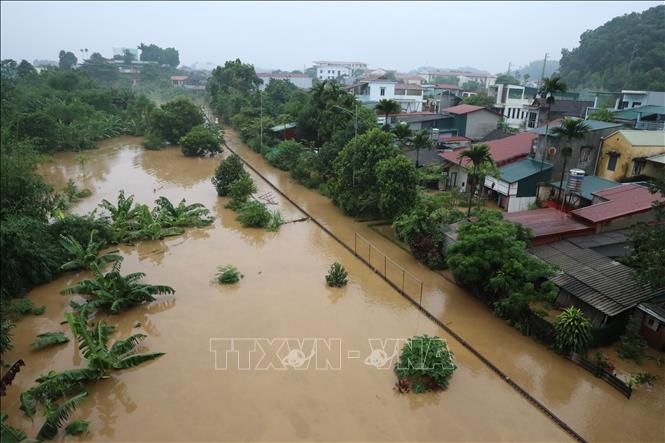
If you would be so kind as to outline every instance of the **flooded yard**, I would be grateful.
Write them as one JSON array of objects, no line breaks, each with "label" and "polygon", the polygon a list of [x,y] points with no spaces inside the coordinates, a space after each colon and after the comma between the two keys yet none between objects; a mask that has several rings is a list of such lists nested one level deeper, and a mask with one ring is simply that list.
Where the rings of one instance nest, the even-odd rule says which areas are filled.
[{"label": "flooded yard", "polygon": [[[227,200],[218,198],[209,180],[220,159],[184,158],[177,148],[146,152],[134,138],[117,138],[88,153],[89,160],[81,166],[72,154],[61,154],[41,168],[48,181],[61,188],[70,177],[94,193],[72,209],[78,213],[88,213],[104,198],[114,201],[120,189],[135,195],[138,203],[152,204],[158,196],[204,203],[217,218],[212,226],[189,230],[182,236],[121,247],[124,273],[145,271],[147,282],[173,286],[177,294],[150,305],[138,307],[107,319],[118,326],[118,337],[140,332],[147,334],[146,350],[166,352],[163,357],[89,386],[90,395],[73,417],[91,421],[90,432],[79,439],[89,441],[474,441],[568,441],[571,437],[504,382],[483,363],[435,325],[353,255],[311,221],[286,224],[274,233],[240,227],[233,211],[223,208]],[[3,399],[3,409],[10,414],[9,423],[34,436],[41,425],[41,416],[32,422],[17,409],[20,392],[32,386],[35,378],[51,369],[60,370],[83,365],[74,342],[32,353],[28,346],[39,332],[67,330],[61,323],[70,299],[57,293],[87,274],[70,273],[29,293],[34,304],[47,306],[44,316],[23,318],[14,330],[15,348],[5,357],[8,362],[22,357],[26,363]],[[447,338],[458,365],[448,390],[435,394],[399,394],[392,389],[396,379],[390,367],[378,368],[365,361],[373,349],[371,339],[402,339],[424,333]],[[227,355],[214,339],[325,339],[329,347],[320,347],[329,365],[317,368],[320,356],[308,368],[280,367],[284,349],[266,350],[275,370],[242,370],[234,355],[222,366],[219,357]],[[350,284],[344,289],[328,289],[323,278],[331,263],[338,260],[349,270]],[[235,264],[244,277],[237,285],[220,286],[212,281],[218,265]],[[536,385],[552,399],[570,395],[558,392],[558,379],[565,376],[544,373]],[[304,217],[298,209],[273,192],[277,206],[287,221]],[[264,181],[254,175],[260,194],[273,191]],[[539,364],[522,360],[524,372]]]}]

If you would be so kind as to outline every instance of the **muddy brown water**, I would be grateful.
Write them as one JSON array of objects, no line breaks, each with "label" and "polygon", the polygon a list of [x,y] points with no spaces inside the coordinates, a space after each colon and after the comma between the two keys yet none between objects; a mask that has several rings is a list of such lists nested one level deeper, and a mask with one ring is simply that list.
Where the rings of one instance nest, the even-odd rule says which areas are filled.
[{"label": "muddy brown water", "polygon": [[[162,358],[116,374],[88,387],[90,395],[73,416],[91,421],[90,432],[79,439],[87,441],[250,441],[567,441],[570,437],[473,356],[412,306],[379,277],[311,221],[283,225],[277,233],[242,228],[208,181],[219,159],[185,159],[176,148],[145,152],[135,138],[123,137],[103,142],[82,167],[72,154],[59,154],[40,170],[58,188],[71,177],[94,193],[72,209],[79,214],[92,211],[103,198],[114,201],[120,189],[136,195],[136,202],[151,203],[159,196],[206,204],[217,218],[208,228],[189,230],[182,236],[121,247],[124,272],[146,272],[148,282],[172,285],[177,295],[107,318],[118,326],[117,337],[139,332],[146,333],[145,350],[167,352]],[[572,365],[557,362],[550,354],[502,325],[456,287],[435,276],[425,278],[427,302],[436,307],[450,325],[513,372],[512,376],[567,419],[576,430],[591,440],[657,440],[663,438],[657,413],[663,410],[654,393],[640,392],[630,402]],[[34,436],[42,423],[40,415],[32,422],[18,410],[18,396],[41,374],[83,365],[74,342],[37,352],[28,349],[37,333],[67,330],[60,324],[70,299],[57,292],[87,275],[71,272],[27,295],[37,304],[48,307],[44,316],[23,318],[14,329],[15,346],[5,360],[23,358],[26,363],[1,402],[11,424]],[[425,333],[447,338],[458,365],[448,390],[437,394],[401,395],[392,390],[396,378],[391,370],[366,365],[364,359],[370,352],[369,339],[403,338]],[[325,354],[334,361],[338,349],[340,370],[239,370],[231,361],[226,370],[216,370],[210,338],[338,338],[339,348]],[[250,159],[309,210],[321,217],[346,240],[353,231],[364,227],[343,217],[327,200],[294,184],[256,157]],[[350,274],[350,284],[344,289],[328,289],[323,278],[331,262],[342,261]],[[235,264],[245,276],[239,284],[223,288],[212,282],[217,265]],[[273,192],[277,206],[287,221],[302,217],[300,211]],[[424,277],[428,275],[405,255],[394,258]],[[226,136],[235,148],[244,149],[230,130]],[[255,176],[260,193],[271,192],[267,184]]]}]

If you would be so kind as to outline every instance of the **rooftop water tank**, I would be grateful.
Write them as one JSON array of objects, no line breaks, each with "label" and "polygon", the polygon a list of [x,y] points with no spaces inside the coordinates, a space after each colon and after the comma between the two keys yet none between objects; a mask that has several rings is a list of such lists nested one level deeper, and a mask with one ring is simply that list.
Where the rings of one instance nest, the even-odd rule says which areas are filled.
[{"label": "rooftop water tank", "polygon": [[585,175],[585,171],[580,169],[570,169],[567,182],[567,192],[572,192],[579,193],[582,187]]}]

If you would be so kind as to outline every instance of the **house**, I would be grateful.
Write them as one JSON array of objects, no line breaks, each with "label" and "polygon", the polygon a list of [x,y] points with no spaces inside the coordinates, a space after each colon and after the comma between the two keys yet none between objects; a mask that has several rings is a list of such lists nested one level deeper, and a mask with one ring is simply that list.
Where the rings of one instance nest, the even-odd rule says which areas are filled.
[{"label": "house", "polygon": [[[531,133],[525,132],[508,137],[496,140],[486,142],[496,165],[501,167],[526,158],[530,153],[532,144],[536,136]],[[446,178],[444,185],[445,189],[457,188],[462,192],[467,191],[468,181],[466,167],[469,163],[468,159],[464,158],[459,158],[460,153],[469,148],[467,147],[438,154],[445,160],[443,168]]]},{"label": "house", "polygon": [[486,176],[484,186],[489,190],[488,199],[494,200],[497,204],[508,212],[521,211],[529,208],[529,205],[535,203],[537,195],[538,184],[542,182],[546,182],[551,179],[552,165],[531,159],[527,158],[498,168],[500,173],[498,177]]},{"label": "house", "polygon": [[396,80],[397,80],[404,83],[411,84],[421,85],[424,81],[423,77],[418,75],[404,74],[397,73],[395,76]]},{"label": "house", "polygon": [[662,177],[665,172],[665,154],[661,154],[646,158],[646,162],[645,167],[643,173],[646,177]]},{"label": "house", "polygon": [[412,131],[416,132],[425,129],[429,130],[438,129],[438,134],[445,136],[456,136],[458,131],[455,125],[455,119],[452,115],[446,114],[438,114],[431,112],[424,111],[420,112],[406,113],[397,114],[391,117],[395,122],[402,123],[407,123]]},{"label": "house", "polygon": [[663,131],[665,128],[665,106],[653,105],[647,105],[638,107],[623,109],[624,110],[613,111],[613,116],[615,121],[640,130],[654,130]]},{"label": "house", "polygon": [[533,236],[532,243],[534,246],[547,244],[571,237],[593,234],[595,232],[595,228],[592,224],[586,223],[573,217],[572,215],[550,207],[535,209],[508,213],[504,214],[504,219],[521,225],[531,230]]},{"label": "house", "polygon": [[363,62],[351,62],[329,61],[315,61],[314,64],[316,76],[320,81],[329,80],[336,80],[345,77],[349,77],[353,75],[355,71],[364,70],[369,66]]},{"label": "house", "polygon": [[647,187],[631,182],[593,193],[592,205],[574,210],[570,213],[578,219],[596,225],[596,232],[604,232],[628,227],[640,222],[645,222],[653,220],[653,204],[658,203],[662,205],[665,204],[665,197],[659,193],[652,194]]},{"label": "house", "polygon": [[457,77],[459,84],[463,85],[468,82],[477,82],[484,90],[494,85],[497,77],[496,76],[486,72],[476,71],[476,72],[452,70],[453,71],[448,70],[444,71],[440,70],[433,70],[419,73],[427,82],[431,82],[435,77]]},{"label": "house", "polygon": [[493,88],[496,99],[494,107],[501,113],[507,125],[512,128],[525,128],[528,114],[528,107],[532,102],[533,98],[538,91],[534,88],[528,88],[524,86],[517,85],[497,84],[493,86]]},{"label": "house", "polygon": [[465,104],[459,105],[443,109],[444,112],[455,116],[455,125],[458,130],[458,135],[464,136],[474,140],[480,139],[496,128],[500,118],[499,114],[486,108],[478,106]]},{"label": "house", "polygon": [[602,139],[601,146],[601,153],[597,169],[597,175],[609,179],[617,181],[630,181],[636,179],[644,179],[645,173],[647,158],[665,153],[665,131],[651,131],[628,129],[621,129],[610,134]]},{"label": "house", "polygon": [[581,248],[568,241],[564,240],[556,243],[534,247],[530,252],[543,261],[557,268],[559,272],[550,279],[560,290],[554,304],[561,308],[573,306],[579,308],[596,328],[616,322],[625,322],[628,316],[639,304],[665,294],[665,288],[657,289],[638,283],[633,277],[632,269],[590,249]]},{"label": "house", "polygon": [[297,87],[306,90],[311,89],[312,85],[312,78],[304,74],[284,73],[274,73],[257,73],[257,75],[262,82],[259,86],[259,90],[263,91],[267,86],[271,79],[279,80],[284,80],[288,81]]},{"label": "house", "polygon": [[424,100],[423,99],[423,89],[419,84],[403,83],[396,83],[394,90],[394,100],[400,103],[402,109],[406,112],[421,112],[423,107]]},{"label": "house", "polygon": [[441,134],[438,138],[438,147],[441,149],[449,149],[454,150],[460,148],[464,146],[468,146],[471,142],[471,140],[465,137],[461,136],[457,136],[445,134]]},{"label": "house", "polygon": [[296,136],[296,123],[285,123],[287,124],[278,125],[270,128],[275,138],[282,140],[294,139]]},{"label": "house", "polygon": [[618,105],[618,109],[626,109],[635,108],[647,105],[665,106],[665,92],[649,91],[626,90],[622,90]]},{"label": "house", "polygon": [[180,87],[184,87],[186,82],[189,77],[187,76],[175,76],[175,75],[170,77],[171,83],[172,81],[172,86]]},{"label": "house", "polygon": [[551,107],[544,98],[536,97],[527,108],[528,111],[526,127],[531,129],[543,126],[547,123],[548,113],[551,120],[557,120],[566,117],[586,118],[587,113],[587,109],[594,107],[594,102],[590,100],[556,99]]},{"label": "house", "polygon": [[535,144],[536,158],[554,164],[553,177],[558,180],[563,173],[564,157],[560,154],[564,147],[571,147],[572,155],[566,160],[566,172],[571,168],[581,169],[591,174],[595,172],[600,150],[601,142],[604,137],[620,128],[623,124],[592,120],[585,121],[590,130],[582,140],[559,140],[553,132],[554,128],[561,125],[561,121],[550,121],[546,145],[546,127],[540,127],[528,131],[539,135]]},{"label": "house", "polygon": [[665,298],[657,298],[656,300],[640,303],[637,308],[636,313],[637,320],[641,322],[641,334],[646,340],[649,345],[658,351],[665,352]]},{"label": "house", "polygon": [[438,84],[434,85],[422,85],[423,89],[423,95],[425,102],[424,107],[428,110],[436,112],[439,112],[443,109],[458,105],[462,100],[461,96],[462,90],[458,86],[451,84]]},{"label": "house", "polygon": [[559,207],[562,195],[561,188],[566,196],[566,208],[575,208],[591,205],[594,199],[593,193],[614,187],[620,185],[617,182],[592,175],[588,175],[583,178],[579,191],[569,193],[567,180],[564,180],[561,187],[561,180],[554,180],[549,183],[542,184],[539,189],[538,195],[539,201],[551,201],[556,203],[555,206]]}]

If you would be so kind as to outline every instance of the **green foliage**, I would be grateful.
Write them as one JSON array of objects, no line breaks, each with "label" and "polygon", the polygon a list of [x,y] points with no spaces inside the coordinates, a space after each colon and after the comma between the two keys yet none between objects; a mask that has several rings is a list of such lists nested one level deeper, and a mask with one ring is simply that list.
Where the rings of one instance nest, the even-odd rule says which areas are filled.
[{"label": "green foliage", "polygon": [[587,120],[592,120],[610,122],[614,122],[614,116],[611,111],[606,108],[601,108],[596,110],[587,116]]},{"label": "green foliage", "polygon": [[11,330],[15,327],[14,323],[3,318],[0,322],[0,354],[1,354],[13,348],[11,341],[12,335]]},{"label": "green foliage", "polygon": [[216,189],[219,196],[227,196],[229,193],[229,188],[231,184],[243,176],[247,175],[242,162],[238,156],[233,154],[225,159],[221,160],[212,179],[212,182]]},{"label": "green foliage", "polygon": [[59,68],[62,70],[68,70],[72,69],[77,62],[77,58],[72,52],[68,51],[61,50],[59,54]]},{"label": "green foliage", "polygon": [[541,284],[553,272],[548,266],[527,253],[526,249],[531,234],[519,225],[501,220],[501,214],[493,211],[482,211],[475,222],[461,225],[458,230],[458,241],[450,247],[447,261],[457,281],[479,295],[482,299],[491,304],[513,293],[518,293],[533,300],[551,298],[551,286]]},{"label": "green foliage", "polygon": [[237,220],[240,222],[243,227],[262,228],[267,228],[269,225],[272,217],[265,204],[253,200],[242,205],[238,210]]},{"label": "green foliage", "polygon": [[416,151],[416,161],[415,165],[418,169],[420,166],[419,158],[420,150],[425,149],[432,149],[434,146],[434,142],[433,142],[429,133],[427,130],[422,130],[415,134],[412,140],[413,147]]},{"label": "green foliage", "polygon": [[405,380],[416,394],[432,390],[444,389],[448,387],[450,378],[456,368],[453,357],[453,353],[449,349],[446,341],[436,336],[421,335],[410,338],[402,349],[399,361],[394,370],[399,380]]},{"label": "green foliage", "polygon": [[36,172],[37,157],[23,150],[24,146],[17,146],[17,152],[9,152],[4,148],[4,140],[0,164],[0,186],[2,190],[0,197],[0,219],[4,220],[11,216],[23,215],[45,221],[54,204],[52,189]]},{"label": "green foliage", "polygon": [[294,166],[291,170],[291,176],[300,183],[309,188],[316,188],[321,184],[322,180],[319,170],[319,154],[309,150],[301,152]]},{"label": "green foliage", "polygon": [[378,215],[381,211],[379,207],[380,194],[376,166],[381,160],[389,159],[400,155],[398,149],[393,146],[393,138],[391,134],[378,129],[374,129],[351,140],[341,151],[334,162],[334,179],[329,183],[333,202],[341,208],[346,214],[355,216],[364,215]]},{"label": "green foliage", "polygon": [[227,265],[218,267],[218,271],[216,274],[216,279],[219,284],[233,284],[238,282],[242,276],[238,271],[236,267],[232,265]]},{"label": "green foliage", "polygon": [[60,404],[53,402],[47,398],[44,402],[44,409],[45,421],[37,435],[37,440],[51,439],[55,438],[60,428],[64,426],[67,421],[76,408],[88,395],[86,392],[82,392],[66,400]]},{"label": "green foliage", "polygon": [[588,347],[591,341],[591,324],[589,321],[579,309],[572,307],[568,307],[561,312],[557,317],[554,324],[556,335],[556,346],[562,352],[567,352],[584,353]]},{"label": "green foliage", "polygon": [[84,420],[76,420],[67,425],[64,432],[68,435],[76,436],[84,433],[88,430],[90,423]]},{"label": "green foliage", "polygon": [[293,169],[297,164],[299,158],[305,149],[303,145],[293,140],[287,140],[280,143],[266,154],[265,158],[270,164],[279,168],[280,169],[288,171]]},{"label": "green foliage", "polygon": [[102,269],[108,263],[122,260],[121,256],[116,254],[117,250],[106,253],[98,256],[99,251],[105,246],[105,242],[101,241],[95,241],[96,230],[91,230],[90,236],[85,247],[72,236],[61,236],[60,244],[65,252],[66,251],[70,260],[61,265],[60,270],[92,269],[94,265]]},{"label": "green foliage", "polygon": [[416,175],[416,171],[410,160],[403,156],[398,156],[378,161],[376,168],[376,180],[379,193],[378,208],[380,213],[385,217],[392,219],[398,215],[408,210],[414,205],[417,193],[416,188],[417,179]]},{"label": "green foliage", "polygon": [[348,274],[340,262],[334,262],[331,266],[328,273],[325,277],[327,285],[333,287],[342,287],[346,285],[348,281]]},{"label": "green foliage", "polygon": [[81,305],[81,309],[103,309],[112,314],[116,314],[125,309],[145,303],[156,301],[155,295],[172,294],[176,291],[168,286],[139,283],[145,277],[144,273],[133,273],[124,276],[120,274],[121,262],[115,262],[111,270],[107,273],[103,273],[97,266],[93,265],[94,278],[82,280],[70,287],[64,289],[59,292],[65,295],[79,294],[87,296],[86,303]]},{"label": "green foliage", "polygon": [[665,20],[665,6],[661,5],[646,10],[640,13],[632,13],[614,18],[596,29],[585,31],[580,37],[580,45],[572,50],[563,49],[560,64],[561,75],[570,86],[577,89],[597,89],[613,91],[619,91],[623,89],[665,91],[665,72],[662,61],[665,56],[665,30],[662,25]]},{"label": "green foliage", "polygon": [[467,216],[471,215],[470,214],[473,200],[474,190],[480,186],[482,191],[482,185],[484,181],[484,176],[491,172],[495,172],[496,167],[490,151],[488,145],[484,144],[472,145],[469,149],[465,150],[459,154],[459,159],[469,159],[469,164],[466,168],[469,178],[471,192],[469,194],[468,208]]},{"label": "green foliage", "polygon": [[179,141],[182,151],[185,156],[204,156],[216,153],[221,152],[220,146],[219,137],[213,130],[204,126],[196,126],[189,131],[185,136],[181,137]]},{"label": "green foliage", "polygon": [[141,56],[140,54],[141,61],[154,62],[158,63],[160,65],[168,65],[174,68],[180,64],[179,57],[179,52],[174,48],[162,48],[154,44],[147,45],[142,42],[138,47],[141,51]]},{"label": "green foliage", "polygon": [[279,230],[279,228],[284,222],[283,218],[281,214],[278,210],[277,210],[270,212],[270,220],[266,228],[265,229],[270,232],[275,232]]},{"label": "green foliage", "polygon": [[214,221],[214,217],[209,215],[210,211],[201,203],[187,204],[185,199],[182,199],[177,206],[174,206],[170,200],[162,196],[155,201],[156,205],[154,212],[161,225],[165,227],[200,227],[209,225]]},{"label": "green foliage", "polygon": [[159,109],[155,109],[150,116],[151,126],[151,132],[161,137],[171,144],[176,144],[184,136],[196,126],[204,124],[204,117],[199,107],[189,100],[185,98],[178,98],[174,100],[162,105]]},{"label": "green foliage", "polygon": [[219,66],[213,70],[207,86],[208,91],[213,98],[220,94],[227,94],[231,92],[237,92],[243,94],[248,94],[256,91],[261,82],[257,75],[252,65],[242,63],[239,58],[233,61],[227,61],[223,67]]},{"label": "green foliage", "polygon": [[381,99],[376,105],[374,109],[379,114],[383,115],[385,119],[384,128],[388,128],[388,118],[390,114],[397,114],[401,112],[401,105],[397,101],[389,99]]},{"label": "green foliage", "polygon": [[28,298],[24,297],[7,303],[3,308],[3,315],[6,315],[9,319],[18,320],[27,315],[42,315],[45,311],[45,306],[38,307]]},{"label": "green foliage", "polygon": [[36,339],[31,345],[32,350],[39,350],[48,347],[69,342],[69,338],[61,332],[48,332],[46,333],[38,334]]},{"label": "green foliage", "polygon": [[233,199],[225,206],[234,210],[240,208],[257,189],[253,180],[249,174],[244,174],[230,184],[228,190],[228,195]]},{"label": "green foliage", "polygon": [[641,364],[645,355],[647,344],[645,340],[640,333],[641,324],[637,317],[631,316],[626,326],[625,332],[620,338],[620,343],[617,352],[621,358],[634,361],[639,364]]},{"label": "green foliage", "polygon": [[657,379],[657,377],[650,373],[645,371],[641,372],[631,374],[627,384],[632,388],[636,386],[645,384],[651,386]]},{"label": "green foliage", "polygon": [[511,85],[520,85],[520,81],[514,76],[510,74],[501,74],[499,75],[498,75],[495,82],[496,84]]},{"label": "green foliage", "polygon": [[6,413],[0,411],[0,440],[4,443],[26,443],[27,437],[24,432],[12,427],[5,423],[5,422],[8,417]]},{"label": "green foliage", "polygon": [[142,143],[142,146],[150,150],[158,150],[166,146],[166,140],[159,135],[153,133],[149,133],[146,138]]}]

